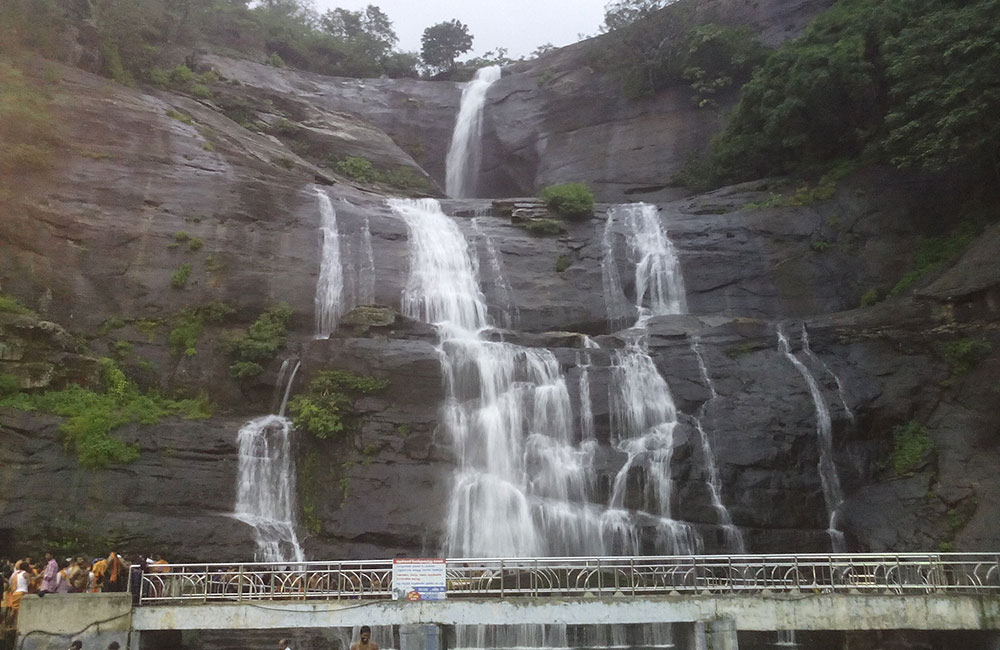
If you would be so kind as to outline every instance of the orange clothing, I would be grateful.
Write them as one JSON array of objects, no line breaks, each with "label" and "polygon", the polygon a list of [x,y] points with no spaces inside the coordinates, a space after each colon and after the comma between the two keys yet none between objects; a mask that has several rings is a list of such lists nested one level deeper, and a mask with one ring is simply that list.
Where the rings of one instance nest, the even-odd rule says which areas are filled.
[{"label": "orange clothing", "polygon": [[96,593],[100,591],[100,583],[107,569],[107,559],[101,559],[94,563],[93,567],[94,579],[94,583],[92,587],[92,592]]},{"label": "orange clothing", "polygon": [[8,596],[8,601],[7,605],[9,609],[13,612],[18,612],[25,592],[17,591],[15,592],[10,592]]},{"label": "orange clothing", "polygon": [[169,564],[166,560],[161,559],[154,562],[150,569],[151,572],[160,573],[166,573],[171,571]]}]

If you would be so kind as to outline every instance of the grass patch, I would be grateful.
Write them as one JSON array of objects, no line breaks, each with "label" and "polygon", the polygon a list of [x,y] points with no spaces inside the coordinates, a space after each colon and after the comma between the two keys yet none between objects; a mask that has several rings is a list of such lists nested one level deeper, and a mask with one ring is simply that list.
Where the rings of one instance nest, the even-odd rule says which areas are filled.
[{"label": "grass patch", "polygon": [[991,343],[984,339],[963,338],[959,340],[940,343],[938,347],[950,368],[952,378],[966,375],[988,355],[992,349]]},{"label": "grass patch", "polygon": [[914,258],[914,268],[903,276],[890,291],[888,296],[892,297],[900,295],[911,287],[922,277],[929,272],[940,268],[958,258],[961,254],[976,238],[981,230],[979,226],[969,221],[960,225],[947,235],[942,237],[920,238]]},{"label": "grass patch", "polygon": [[875,304],[879,301],[879,295],[877,289],[872,288],[863,293],[860,299],[860,307],[864,308],[869,307]]},{"label": "grass patch", "polygon": [[565,254],[561,254],[556,258],[555,271],[558,273],[562,273],[571,266],[571,260],[569,256]]},{"label": "grass patch", "polygon": [[224,303],[211,303],[203,306],[185,309],[174,316],[171,322],[171,329],[168,335],[168,339],[174,358],[196,355],[196,346],[206,324],[221,324],[236,311]]},{"label": "grass patch", "polygon": [[369,160],[363,157],[355,156],[350,156],[346,158],[332,163],[334,170],[339,174],[357,182],[370,185],[378,183],[397,188],[404,189],[425,190],[430,187],[428,180],[410,167],[399,167],[389,170],[380,170]]},{"label": "grass patch", "polygon": [[36,83],[26,77],[22,70],[7,61],[0,60],[0,185],[6,185],[4,176],[48,169],[52,165],[57,146],[61,141],[56,123],[49,111],[50,98],[38,89]]},{"label": "grass patch", "polygon": [[193,125],[194,121],[191,116],[181,112],[171,109],[166,112],[167,116],[180,122],[187,125]]},{"label": "grass patch", "polygon": [[35,394],[17,393],[0,400],[0,405],[21,410],[48,412],[68,418],[60,426],[67,448],[74,448],[81,466],[90,469],[99,469],[110,465],[133,463],[139,456],[138,444],[123,441],[110,435],[114,430],[128,424],[136,423],[144,425],[157,424],[163,417],[174,415],[190,419],[209,417],[211,413],[210,404],[205,396],[192,400],[168,400],[154,393],[143,393],[111,359],[101,359],[102,392],[92,390],[73,384],[64,389]]},{"label": "grass patch", "polygon": [[934,444],[925,427],[919,421],[911,420],[904,424],[896,426],[893,430],[893,446],[889,459],[889,465],[896,476],[903,476],[913,473],[923,462],[927,454],[933,450]]},{"label": "grass patch", "polygon": [[570,183],[546,187],[540,193],[540,198],[550,210],[554,211],[567,218],[584,218],[593,214],[594,201],[592,192],[586,184],[580,183]]},{"label": "grass patch", "polygon": [[541,218],[539,219],[533,219],[523,222],[520,226],[533,235],[544,236],[554,236],[559,235],[565,232],[565,227],[560,221],[552,219]]},{"label": "grass patch", "polygon": [[33,311],[23,305],[16,299],[12,297],[0,294],[0,312],[22,315],[29,315],[33,316],[36,314]]},{"label": "grass patch", "polygon": [[170,282],[171,287],[178,290],[185,288],[189,280],[192,270],[192,265],[188,263],[183,264],[172,274]]}]

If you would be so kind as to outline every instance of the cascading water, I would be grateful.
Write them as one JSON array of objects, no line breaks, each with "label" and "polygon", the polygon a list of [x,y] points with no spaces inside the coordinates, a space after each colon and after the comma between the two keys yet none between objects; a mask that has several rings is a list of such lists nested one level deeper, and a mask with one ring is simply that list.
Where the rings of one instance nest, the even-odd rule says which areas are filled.
[{"label": "cascading water", "polygon": [[796,368],[808,385],[814,404],[816,413],[819,454],[818,466],[823,493],[828,515],[828,526],[827,531],[831,540],[831,544],[833,552],[843,552],[847,550],[844,535],[837,527],[838,511],[843,501],[843,495],[833,459],[832,434],[832,423],[828,407],[816,380],[805,365],[791,352],[789,341],[779,326],[777,333],[779,350]]},{"label": "cascading water", "polygon": [[629,256],[635,265],[635,310],[638,316],[635,327],[643,327],[652,316],[671,314],[682,314],[687,312],[686,295],[682,273],[676,251],[661,222],[658,208],[654,205],[642,203],[618,205],[609,210],[603,242],[604,256],[602,272],[606,303],[609,311],[609,321],[615,323],[621,320],[621,284],[614,258],[613,225],[618,220],[626,230],[626,240],[629,250]]},{"label": "cascading water", "polygon": [[710,399],[703,403],[693,420],[701,443],[711,501],[719,519],[719,523],[723,531],[724,543],[724,549],[731,552],[744,553],[748,550],[741,532],[733,523],[732,518],[721,497],[722,487],[717,465],[708,435],[703,426],[702,419],[711,402],[716,399],[718,395],[710,376],[700,348],[700,341],[698,337],[691,337],[691,347],[698,361],[701,377],[710,394]]},{"label": "cascading water", "polygon": [[808,332],[804,323],[802,324],[801,339],[800,337],[803,352],[812,360],[823,368],[825,372],[833,378],[837,387],[838,395],[846,416],[852,424],[855,423],[855,415],[847,403],[845,392],[841,380],[824,361],[819,358],[811,349],[809,342]]},{"label": "cascading water", "polygon": [[305,558],[297,537],[294,524],[295,480],[290,438],[291,422],[280,415],[269,415],[249,421],[239,430],[239,477],[235,517],[253,527],[257,546],[257,560],[269,562],[303,562]]},{"label": "cascading water", "polygon": [[[478,239],[482,244],[482,251],[485,255],[488,263],[493,294],[500,310],[496,317],[500,325],[506,328],[516,328],[520,319],[518,309],[513,300],[513,291],[505,277],[500,259],[495,244],[490,236],[483,231],[477,218],[472,218],[472,225]],[[478,273],[482,265],[475,264],[476,260],[472,259]]]},{"label": "cascading water", "polygon": [[446,160],[446,192],[449,197],[458,198],[468,198],[474,196],[481,159],[481,149],[480,145],[483,109],[488,88],[501,77],[501,68],[497,66],[490,66],[479,70],[463,90],[460,107]]},{"label": "cascading water", "polygon": [[320,273],[318,279],[315,299],[316,339],[329,338],[343,313],[344,305],[343,297],[344,289],[344,281],[341,254],[340,238],[337,227],[336,212],[328,195],[321,188],[315,188],[321,217],[320,229],[322,237]]},{"label": "cascading water", "polygon": [[366,216],[361,237],[360,249],[363,256],[358,265],[356,298],[358,304],[369,305],[375,303],[375,292],[376,272],[372,242],[372,238],[369,220]]}]

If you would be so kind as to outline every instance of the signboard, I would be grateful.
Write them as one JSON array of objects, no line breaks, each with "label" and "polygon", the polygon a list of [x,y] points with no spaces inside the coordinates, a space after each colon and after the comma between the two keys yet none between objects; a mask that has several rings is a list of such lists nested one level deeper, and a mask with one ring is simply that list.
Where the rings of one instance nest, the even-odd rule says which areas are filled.
[{"label": "signboard", "polygon": [[444,600],[446,596],[446,561],[442,559],[395,559],[393,563],[392,580],[392,600],[409,600],[413,601],[430,600]]}]

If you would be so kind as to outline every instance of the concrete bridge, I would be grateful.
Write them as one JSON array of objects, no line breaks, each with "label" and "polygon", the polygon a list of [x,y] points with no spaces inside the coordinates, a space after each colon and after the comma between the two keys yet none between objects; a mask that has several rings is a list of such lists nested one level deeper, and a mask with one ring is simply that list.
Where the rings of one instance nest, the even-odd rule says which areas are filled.
[{"label": "concrete bridge", "polygon": [[454,626],[533,624],[573,626],[670,623],[685,626],[695,647],[737,648],[736,631],[803,630],[1000,630],[1000,554],[857,554],[849,555],[764,555],[572,558],[461,559],[438,560],[445,600],[394,600],[393,561],[168,565],[165,572],[134,575],[136,593],[56,596],[26,599],[19,624],[20,650],[48,647],[39,641],[55,637],[62,643],[87,629],[121,636],[119,643],[138,649],[149,635],[202,629],[258,630],[300,628],[349,628],[364,624],[399,626],[401,650],[440,649]]}]

